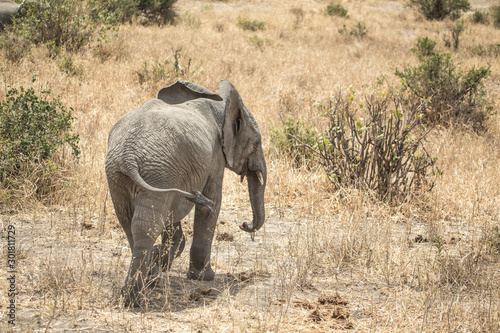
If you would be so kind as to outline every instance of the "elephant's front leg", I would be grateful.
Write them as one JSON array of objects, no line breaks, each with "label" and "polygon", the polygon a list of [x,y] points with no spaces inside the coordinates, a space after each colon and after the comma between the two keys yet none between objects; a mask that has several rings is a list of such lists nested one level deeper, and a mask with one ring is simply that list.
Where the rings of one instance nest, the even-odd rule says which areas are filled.
[{"label": "elephant's front leg", "polygon": [[211,211],[205,207],[196,207],[195,212],[193,236],[193,240],[190,252],[190,264],[188,274],[188,278],[200,280],[211,281],[215,278],[215,274],[211,267],[210,261],[212,242],[221,202],[221,186],[212,185],[214,186],[209,187],[209,191],[204,191],[204,195],[215,202],[213,211]]}]

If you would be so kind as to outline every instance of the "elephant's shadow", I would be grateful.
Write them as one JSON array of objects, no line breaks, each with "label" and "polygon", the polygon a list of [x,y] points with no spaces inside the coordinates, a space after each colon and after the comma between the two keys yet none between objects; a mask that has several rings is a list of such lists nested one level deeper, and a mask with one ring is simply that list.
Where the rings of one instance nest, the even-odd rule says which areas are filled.
[{"label": "elephant's shadow", "polygon": [[230,297],[235,296],[251,285],[269,278],[268,275],[251,271],[245,271],[237,273],[217,274],[213,282],[190,280],[183,276],[174,274],[162,273],[156,283],[155,287],[151,289],[148,297],[149,301],[147,307],[136,308],[135,311],[162,312],[166,311],[177,312],[192,308],[209,305],[222,297]]}]

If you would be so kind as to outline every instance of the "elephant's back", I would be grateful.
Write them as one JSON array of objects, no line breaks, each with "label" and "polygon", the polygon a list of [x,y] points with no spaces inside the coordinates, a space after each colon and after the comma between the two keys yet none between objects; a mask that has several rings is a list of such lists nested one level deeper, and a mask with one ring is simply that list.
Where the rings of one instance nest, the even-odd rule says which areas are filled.
[{"label": "elephant's back", "polygon": [[0,24],[4,23],[8,25],[11,21],[11,16],[13,15],[17,15],[18,12],[19,4],[16,3],[11,1],[1,0],[0,1]]},{"label": "elephant's back", "polygon": [[[214,147],[217,143],[217,129],[211,124],[207,123],[207,119],[198,113],[188,105],[169,105],[159,100],[150,100],[140,108],[126,114],[114,125],[110,133],[108,143],[108,156],[106,164],[107,171],[115,170],[125,174],[129,172],[128,168],[137,168],[145,181],[154,186],[161,188],[176,187],[180,184],[190,183],[184,178],[191,177],[197,178],[201,182],[206,175],[196,174],[200,170],[207,170],[213,158]],[[174,177],[164,177],[165,172],[170,174]]]},{"label": "elephant's back", "polygon": [[118,139],[124,142],[157,141],[166,141],[164,143],[170,146],[179,145],[188,145],[210,141],[214,137],[220,137],[220,129],[212,117],[199,111],[199,108],[191,102],[177,105],[170,105],[158,99],[154,99],[147,102],[141,107],[128,113],[118,120],[110,132],[110,140]]},{"label": "elephant's back", "polygon": [[18,9],[20,5],[19,4],[12,1],[4,0],[0,0],[0,14],[12,15],[17,14]]}]

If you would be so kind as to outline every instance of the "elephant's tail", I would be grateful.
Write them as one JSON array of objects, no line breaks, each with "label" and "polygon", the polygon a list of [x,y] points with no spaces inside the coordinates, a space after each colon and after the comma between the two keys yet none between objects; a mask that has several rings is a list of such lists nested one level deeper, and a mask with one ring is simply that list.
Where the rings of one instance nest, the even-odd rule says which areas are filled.
[{"label": "elephant's tail", "polygon": [[154,187],[148,184],[142,177],[136,169],[132,171],[127,173],[134,183],[139,186],[148,191],[154,192],[165,193],[174,192],[172,193],[177,193],[183,196],[188,200],[198,205],[204,206],[208,208],[212,211],[214,202],[204,196],[201,192],[197,191],[188,192],[178,189],[174,188],[170,189],[162,189]]}]

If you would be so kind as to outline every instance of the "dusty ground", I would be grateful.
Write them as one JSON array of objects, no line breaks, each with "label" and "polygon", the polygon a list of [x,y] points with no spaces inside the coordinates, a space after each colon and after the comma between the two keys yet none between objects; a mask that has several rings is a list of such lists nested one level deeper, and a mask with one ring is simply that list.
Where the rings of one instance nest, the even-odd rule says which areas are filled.
[{"label": "dusty ground", "polygon": [[[388,326],[397,331],[440,331],[457,324],[473,331],[485,321],[498,318],[498,301],[498,288],[487,284],[497,280],[499,263],[471,267],[473,275],[477,269],[487,268],[486,281],[477,282],[486,287],[467,289],[475,284],[474,277],[463,277],[471,282],[443,287],[431,277],[440,266],[436,264],[435,245],[420,235],[429,235],[428,223],[406,220],[400,216],[384,221],[371,214],[351,212],[348,216],[336,215],[306,219],[294,217],[293,208],[285,209],[281,217],[271,207],[265,228],[252,241],[248,234],[238,231],[237,224],[251,217],[249,209],[233,207],[222,210],[212,257],[216,275],[215,282],[198,282],[185,279],[188,262],[188,251],[178,258],[169,274],[165,274],[152,293],[149,308],[131,311],[122,307],[118,294],[130,260],[130,252],[124,235],[111,213],[107,218],[84,216],[76,210],[47,212],[43,217],[6,212],[1,215],[2,229],[11,224],[16,225],[18,309],[16,331],[73,331],[96,332],[127,331],[164,332],[207,331],[325,331],[351,329],[358,331],[384,331]],[[442,230],[446,251],[458,251],[469,246],[470,236],[485,233],[481,226],[467,227],[456,221]],[[443,308],[453,322],[441,319]],[[183,226],[187,231],[192,220],[187,218]],[[461,253],[460,258],[479,253]]]}]

